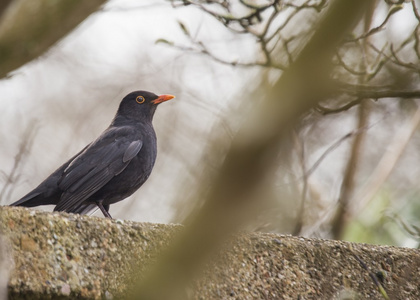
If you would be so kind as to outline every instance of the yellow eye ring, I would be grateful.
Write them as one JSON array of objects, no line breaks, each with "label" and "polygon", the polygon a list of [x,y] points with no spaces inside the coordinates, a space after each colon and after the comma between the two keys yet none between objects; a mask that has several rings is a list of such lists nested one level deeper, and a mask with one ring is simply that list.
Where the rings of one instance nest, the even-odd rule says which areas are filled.
[{"label": "yellow eye ring", "polygon": [[145,102],[145,98],[142,96],[137,96],[136,98],[136,102],[140,104],[144,103]]}]

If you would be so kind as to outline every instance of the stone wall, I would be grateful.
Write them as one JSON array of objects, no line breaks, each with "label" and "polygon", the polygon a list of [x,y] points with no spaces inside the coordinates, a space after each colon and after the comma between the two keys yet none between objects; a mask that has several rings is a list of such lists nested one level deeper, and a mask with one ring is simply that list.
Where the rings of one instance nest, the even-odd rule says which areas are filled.
[{"label": "stone wall", "polygon": [[[420,252],[415,249],[377,246],[336,241],[311,239],[262,233],[244,233],[236,237],[218,257],[218,262],[209,264],[202,278],[195,282],[189,295],[196,299],[386,299],[385,293],[391,299],[420,299]],[[10,273],[8,288],[9,299],[113,299],[122,297],[129,281],[133,281],[131,269],[140,270],[150,264],[156,256],[183,227],[178,225],[168,225],[132,222],[76,215],[43,212],[22,208],[0,207],[0,233],[3,237],[0,249],[0,265],[5,271],[8,266],[14,268]],[[384,288],[385,294],[378,291],[379,285]],[[6,252],[10,253],[8,262]]]}]

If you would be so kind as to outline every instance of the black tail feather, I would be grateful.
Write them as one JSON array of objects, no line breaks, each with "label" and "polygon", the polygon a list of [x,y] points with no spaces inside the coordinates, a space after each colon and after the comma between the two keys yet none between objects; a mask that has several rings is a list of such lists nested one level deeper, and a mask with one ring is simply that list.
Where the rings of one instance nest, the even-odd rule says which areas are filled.
[{"label": "black tail feather", "polygon": [[54,197],[45,197],[42,192],[38,192],[34,190],[17,201],[9,205],[12,206],[16,206],[33,207],[37,206],[44,205],[56,204],[58,199]]}]

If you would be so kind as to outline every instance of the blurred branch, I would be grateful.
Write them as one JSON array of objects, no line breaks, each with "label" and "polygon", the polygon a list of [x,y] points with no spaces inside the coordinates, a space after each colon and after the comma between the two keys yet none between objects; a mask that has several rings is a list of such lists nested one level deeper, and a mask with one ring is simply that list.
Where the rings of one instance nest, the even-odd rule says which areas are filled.
[{"label": "blurred branch", "polygon": [[403,5],[401,4],[394,4],[396,5],[392,5],[388,12],[388,13],[384,20],[380,25],[369,30],[360,36],[356,38],[348,40],[348,41],[352,41],[352,42],[367,38],[380,31],[383,30],[388,21],[389,21],[390,17],[403,8]]},{"label": "blurred branch", "polygon": [[285,69],[285,66],[272,64],[268,62],[250,62],[250,63],[235,61],[229,61],[219,57],[215,55],[202,43],[194,40],[190,36],[190,41],[195,45],[192,47],[186,46],[162,39],[158,39],[155,43],[162,43],[183,51],[188,51],[194,53],[205,55],[217,62],[227,65],[243,67],[253,67],[257,66],[264,67],[270,67],[275,68],[281,70]]},{"label": "blurred branch", "polygon": [[23,163],[26,156],[28,154],[33,143],[33,139],[35,136],[38,129],[36,122],[32,122],[27,128],[22,137],[20,147],[19,145],[19,150],[15,157],[13,166],[8,175],[3,171],[1,171],[1,175],[3,175],[5,182],[0,192],[0,203],[6,203],[6,201],[10,196],[13,190],[13,187],[17,182],[19,178],[19,174],[18,172]]},{"label": "blurred branch", "polygon": [[[350,203],[354,192],[356,179],[355,179],[360,161],[360,155],[362,152],[363,143],[367,132],[363,129],[355,138],[351,148],[351,152],[349,160],[348,160],[338,200],[338,204],[336,213],[331,225],[332,230],[331,230],[333,239],[341,239],[345,228],[349,220],[349,216],[348,212]],[[366,127],[370,111],[368,104],[365,99],[359,107],[358,116],[358,122],[357,127],[358,129]]]},{"label": "blurred branch", "polygon": [[351,101],[348,103],[340,107],[336,108],[329,108],[325,107],[320,104],[319,104],[315,107],[316,111],[317,111],[323,115],[333,114],[342,112],[348,110],[353,107],[360,104],[362,100],[363,99],[358,98],[358,99]]},{"label": "blurred branch", "polygon": [[420,227],[417,225],[413,223],[409,223],[405,220],[398,214],[393,212],[387,212],[385,216],[389,218],[399,226],[403,232],[407,234],[418,242],[420,241]]},{"label": "blurred branch", "polygon": [[[211,53],[203,43],[188,36],[193,46],[187,47],[169,42],[167,43],[182,50],[192,51],[209,56],[216,61],[234,66],[258,66],[285,70],[293,61],[300,48],[291,46],[291,41],[299,41],[304,40],[310,35],[311,31],[301,32],[291,37],[287,34],[281,34],[287,25],[293,26],[295,22],[299,22],[298,14],[311,10],[320,12],[327,7],[328,1],[324,0],[316,1],[302,1],[297,4],[292,1],[285,2],[276,0],[264,2],[258,5],[253,2],[241,1],[234,6],[227,0],[168,0],[176,7],[181,6],[194,5],[215,18],[231,31],[252,36],[257,42],[261,50],[262,59],[244,63],[226,60]],[[419,39],[420,24],[413,31],[398,47],[392,44],[381,45],[382,49],[373,44],[379,39],[370,41],[370,37],[374,36],[386,28],[392,16],[396,14],[402,10],[404,2],[400,0],[396,1],[383,0],[389,8],[381,23],[373,28],[364,27],[362,32],[349,34],[337,47],[334,61],[336,68],[333,75],[337,75],[336,79],[345,82],[360,82],[360,78],[364,78],[367,83],[376,78],[380,80],[379,75],[386,75],[390,78],[395,79],[384,66],[390,64],[403,68],[407,78],[416,78],[420,68],[419,63],[404,62],[400,57],[407,57],[407,51],[420,58]],[[394,97],[411,98],[419,95],[419,91],[404,90],[402,85],[397,91],[394,86],[391,90],[386,90],[373,86],[369,89],[362,90],[350,88],[338,90],[337,92],[360,98],[347,107],[359,104],[361,99],[369,98],[376,99]],[[361,45],[367,43],[370,49],[363,49],[364,55],[369,55],[369,51],[375,53],[374,58],[366,67],[362,72],[353,66],[358,62],[351,59],[355,55],[349,55],[351,62],[346,62],[343,56]],[[411,0],[413,11],[416,20],[420,23],[420,17],[414,0]],[[326,113],[337,113],[347,109],[343,108],[326,111]],[[412,84],[406,84],[406,86],[417,86],[417,81]],[[341,68],[346,72],[339,72]],[[238,9],[241,5],[243,9]]]},{"label": "blurred branch", "polygon": [[382,87],[369,86],[355,85],[345,85],[347,86],[340,89],[340,91],[348,95],[353,96],[360,98],[369,98],[373,99],[390,98],[420,98],[420,90],[406,90],[394,89]]},{"label": "blurred branch", "polygon": [[398,160],[402,154],[411,138],[417,129],[420,123],[420,107],[418,107],[411,119],[397,131],[381,159],[369,178],[366,184],[360,192],[354,197],[356,205],[351,212],[352,215],[356,215],[360,213],[374,197],[377,192],[389,176],[394,168]]},{"label": "blurred branch", "polygon": [[203,207],[188,218],[185,229],[177,238],[173,245],[149,272],[131,297],[131,299],[183,299],[187,298],[184,294],[186,287],[207,257],[216,250],[220,243],[238,229],[248,217],[259,213],[258,204],[262,199],[261,193],[265,188],[264,182],[272,177],[279,148],[285,133],[299,120],[300,116],[331,92],[331,84],[329,77],[332,68],[331,59],[335,48],[344,36],[357,22],[361,13],[370,1],[364,0],[340,0],[330,2],[327,12],[319,23],[315,32],[293,63],[283,74],[261,103],[252,110],[235,137],[218,175],[214,179],[211,191],[200,196],[206,199]]},{"label": "blurred branch", "polygon": [[420,23],[420,16],[416,6],[416,0],[411,0],[413,11],[416,18]]},{"label": "blurred branch", "polygon": [[361,127],[348,133],[339,139],[327,148],[306,172],[306,176],[309,177],[319,166],[326,157],[332,152],[336,149],[346,140],[361,133],[362,132],[366,131],[372,126],[367,126],[367,124],[363,127]]},{"label": "blurred branch", "polygon": [[298,210],[296,219],[296,223],[292,232],[292,234],[296,236],[300,234],[304,223],[304,219],[305,207],[308,191],[308,178],[311,173],[306,171],[305,156],[305,148],[303,143],[300,139],[297,133],[293,130],[293,135],[295,147],[297,151],[299,163],[302,171],[302,187],[300,203]]},{"label": "blurred branch", "polygon": [[349,96],[356,97],[356,99],[349,102],[345,104],[335,108],[326,107],[321,104],[316,104],[315,110],[323,115],[333,114],[338,113],[349,110],[351,108],[360,104],[363,99],[371,99],[376,100],[388,98],[410,99],[415,98],[420,98],[420,90],[406,90],[394,89],[391,87],[386,87],[363,85],[356,85],[340,83],[335,83],[338,85],[337,93],[343,94],[347,94]]},{"label": "blurred branch", "polygon": [[13,0],[4,0],[0,2],[0,19],[1,17],[2,16],[4,12],[12,1]]},{"label": "blurred branch", "polygon": [[[392,65],[402,68],[401,73],[409,79],[414,81],[420,69],[417,62],[405,62],[409,56],[407,50],[420,59],[419,40],[420,24],[413,31],[398,47],[387,43],[378,47],[374,43],[377,39],[369,39],[384,30],[391,18],[402,9],[403,1],[385,1],[389,8],[381,23],[375,27],[365,26],[360,33],[348,35],[337,47],[335,52],[333,77],[337,80],[345,83],[338,83],[334,97],[345,95],[347,103],[338,107],[330,107],[335,103],[329,100],[327,106],[318,104],[315,109],[323,115],[340,113],[360,104],[363,99],[406,98],[415,98],[420,97],[420,90],[410,89],[419,82],[400,81],[386,86],[381,86],[370,84],[375,79],[380,80],[375,83],[383,83],[383,78],[398,79],[387,66]],[[320,12],[326,8],[329,1],[304,1],[297,4],[294,2],[268,1],[258,5],[253,2],[239,1],[236,6],[227,0],[169,0],[175,6],[195,5],[218,20],[228,29],[239,34],[246,34],[255,38],[261,50],[262,57],[248,62],[233,61],[214,55],[210,49],[200,41],[186,34],[193,46],[185,46],[165,41],[172,46],[184,51],[191,51],[207,56],[220,63],[227,64],[232,66],[273,68],[284,71],[292,64],[298,52],[299,47],[294,47],[298,42],[304,40],[312,32],[300,33],[288,38],[287,34],[281,34],[288,24],[295,24],[291,21],[297,21],[298,14],[308,9]],[[373,58],[370,62],[366,61],[366,67],[362,70],[358,69],[352,55],[347,55],[349,50],[354,51],[352,47],[361,48],[362,44],[364,49],[358,55],[369,56]],[[420,23],[420,17],[414,0],[411,0],[413,14]],[[355,84],[362,78],[365,85]],[[244,9],[236,10],[241,4]],[[282,56],[277,55],[282,52]]]},{"label": "blurred branch", "polygon": [[[355,136],[351,149],[350,157],[347,163],[338,199],[337,208],[336,212],[331,224],[332,237],[335,239],[342,239],[343,233],[350,219],[349,217],[349,213],[352,197],[354,193],[356,181],[356,176],[360,162],[363,145],[366,135],[366,131],[362,130],[361,133]],[[367,126],[370,113],[370,107],[368,101],[363,99],[358,111],[358,121],[357,128],[360,129]],[[371,2],[365,13],[364,20],[364,30],[367,31],[371,24],[375,12],[376,0]],[[369,57],[367,57],[367,49],[366,40],[364,40],[362,44],[363,58],[360,62],[360,69],[367,70]],[[364,76],[358,77],[361,84],[368,82],[369,80],[366,71]],[[383,26],[392,14],[391,11],[380,27]]]},{"label": "blurred branch", "polygon": [[[308,180],[312,173],[316,170],[326,157],[341,145],[346,140],[360,134],[365,134],[366,132],[372,125],[365,124],[365,126],[361,127],[348,133],[336,141],[325,150],[313,164],[309,169],[305,170],[301,180],[307,185],[302,187],[302,199],[306,199],[306,190],[308,186]],[[301,203],[300,211],[298,213],[297,222],[293,230],[293,235],[301,235],[310,236],[319,229],[320,225],[325,222],[328,218],[330,212],[324,213],[323,217],[319,218],[316,224],[311,224],[310,231],[306,230],[305,232],[302,232],[303,224],[303,216],[305,205]]]},{"label": "blurred branch", "polygon": [[[327,0],[314,1],[308,0],[298,4],[276,0],[268,1],[261,5],[257,5],[243,0],[239,1],[238,6],[242,6],[241,12],[234,12],[229,1],[225,0],[220,1],[216,0],[169,0],[174,7],[193,5],[210,15],[223,24],[226,28],[235,33],[250,35],[256,40],[260,48],[263,57],[262,61],[250,62],[251,63],[230,62],[213,55],[202,42],[194,39],[188,34],[186,34],[195,47],[187,47],[163,40],[158,40],[183,50],[187,50],[207,55],[217,61],[226,64],[242,66],[258,66],[274,68],[281,70],[288,68],[275,51],[277,45],[282,45],[288,56],[289,63],[294,60],[289,49],[289,43],[297,37],[287,38],[279,34],[298,14],[308,10],[314,10],[319,13],[326,7]],[[284,12],[282,16],[279,15]]]},{"label": "blurred branch", "polygon": [[14,0],[4,12],[0,20],[0,78],[4,77],[10,72],[20,67],[26,63],[40,56],[49,48],[72,30],[92,13],[98,10],[99,6],[103,4],[106,0],[93,0],[89,1],[75,0],[49,1],[47,0]]}]

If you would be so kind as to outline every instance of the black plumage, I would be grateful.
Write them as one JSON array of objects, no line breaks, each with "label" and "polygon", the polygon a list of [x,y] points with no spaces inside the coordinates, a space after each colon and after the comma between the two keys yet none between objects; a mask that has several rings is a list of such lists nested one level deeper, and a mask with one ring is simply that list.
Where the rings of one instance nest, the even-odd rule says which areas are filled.
[{"label": "black plumage", "polygon": [[121,102],[119,108],[110,126],[95,140],[60,167],[32,191],[11,205],[29,207],[52,204],[56,205],[53,211],[64,211],[70,213],[86,214],[98,206],[105,216],[111,218],[109,211],[109,205],[120,201],[134,193],[148,178],[154,165],[157,153],[156,136],[152,123],[153,116],[158,104],[175,97],[171,95],[164,95],[158,96],[152,93],[144,91],[138,91],[128,94]]}]

